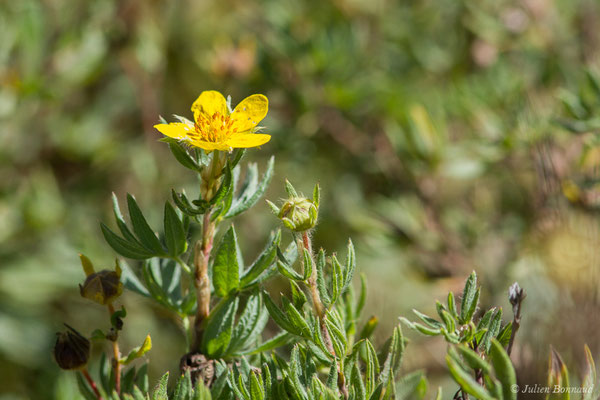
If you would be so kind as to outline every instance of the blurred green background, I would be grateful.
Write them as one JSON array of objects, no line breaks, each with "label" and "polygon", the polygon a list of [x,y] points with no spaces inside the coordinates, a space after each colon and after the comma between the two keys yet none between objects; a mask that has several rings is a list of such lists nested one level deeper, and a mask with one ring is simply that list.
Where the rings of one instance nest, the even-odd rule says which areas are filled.
[{"label": "blurred green background", "polygon": [[[24,0],[0,2],[0,399],[77,399],[73,376],[58,369],[51,359],[51,348],[64,320],[87,334],[106,323],[105,310],[81,299],[76,285],[85,279],[76,254],[84,252],[100,267],[111,267],[115,256],[100,234],[99,220],[112,226],[111,191],[122,200],[127,192],[134,194],[156,227],[161,217],[161,202],[170,197],[170,188],[194,187],[194,177],[176,163],[152,126],[162,114],[167,120],[174,113],[190,117],[189,106],[202,90],[215,89],[232,96],[234,105],[251,93],[265,93],[271,102],[265,125],[272,142],[248,152],[246,161],[256,161],[263,170],[269,155],[276,155],[276,173],[267,197],[274,201],[283,196],[284,177],[308,193],[316,180],[324,188],[320,223],[314,241],[330,251],[343,250],[350,235],[357,247],[359,264],[369,281],[368,313],[380,317],[379,336],[387,336],[399,315],[409,316],[411,308],[433,312],[436,299],[442,299],[450,289],[458,293],[467,274],[474,269],[480,274],[484,304],[504,306],[506,319],[511,317],[506,288],[517,279],[528,293],[514,356],[520,383],[544,384],[550,343],[560,351],[573,373],[581,364],[584,343],[600,356],[600,241],[598,233],[599,97],[585,70],[595,67],[600,52],[600,6],[595,0],[335,0],[195,1],[121,0]],[[138,345],[149,331],[155,344],[149,356],[154,379],[165,369],[175,370],[185,344],[176,320],[133,293],[122,297],[128,311],[123,348]],[[403,368],[407,371],[424,368],[432,385],[449,385],[444,361],[445,343],[406,332],[411,341]],[[263,202],[236,223],[247,255],[255,256],[277,222]]]}]

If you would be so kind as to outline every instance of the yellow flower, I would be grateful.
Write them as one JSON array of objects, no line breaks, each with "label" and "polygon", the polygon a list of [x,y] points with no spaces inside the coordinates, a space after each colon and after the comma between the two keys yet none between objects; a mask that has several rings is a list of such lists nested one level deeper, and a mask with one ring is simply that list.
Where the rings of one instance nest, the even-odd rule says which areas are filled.
[{"label": "yellow flower", "polygon": [[261,94],[255,94],[246,98],[230,112],[226,101],[222,94],[216,91],[203,91],[192,105],[191,109],[194,114],[194,122],[184,120],[180,122],[165,124],[158,124],[153,126],[164,135],[181,141],[189,145],[211,151],[215,150],[230,151],[234,148],[247,148],[259,146],[270,140],[270,135],[254,133],[257,129],[257,124],[266,116],[268,109],[268,98]]}]

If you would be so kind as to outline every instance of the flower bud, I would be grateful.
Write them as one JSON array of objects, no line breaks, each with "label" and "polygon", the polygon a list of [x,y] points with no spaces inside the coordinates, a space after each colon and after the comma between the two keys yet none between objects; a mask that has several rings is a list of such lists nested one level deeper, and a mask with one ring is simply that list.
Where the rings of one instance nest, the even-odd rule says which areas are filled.
[{"label": "flower bud", "polygon": [[80,255],[83,268],[87,275],[87,277],[83,285],[79,285],[81,296],[96,302],[102,305],[106,305],[111,303],[121,295],[123,290],[123,284],[120,282],[121,270],[117,262],[116,264],[115,271],[106,270],[102,270],[98,272],[94,272],[93,266],[87,257]]},{"label": "flower bud", "polygon": [[304,197],[298,194],[290,183],[286,180],[286,190],[289,196],[288,200],[279,208],[271,202],[268,202],[272,209],[282,221],[285,226],[289,229],[296,232],[301,232],[309,230],[315,227],[317,223],[320,192],[319,186],[315,185],[313,200]]},{"label": "flower bud", "polygon": [[54,358],[61,369],[69,370],[78,369],[86,365],[90,354],[90,341],[87,339],[69,325],[65,324],[68,329],[66,332],[61,332],[57,333],[57,339],[54,348]]},{"label": "flower bud", "polygon": [[522,300],[526,297],[526,293],[524,291],[517,282],[514,282],[509,288],[509,301],[513,307],[522,302]]}]

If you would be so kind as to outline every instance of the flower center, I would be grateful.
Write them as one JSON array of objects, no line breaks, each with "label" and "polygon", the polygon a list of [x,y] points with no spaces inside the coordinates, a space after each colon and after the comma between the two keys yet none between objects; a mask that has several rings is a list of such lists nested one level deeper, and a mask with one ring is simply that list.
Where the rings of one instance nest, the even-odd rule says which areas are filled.
[{"label": "flower center", "polygon": [[233,122],[234,122],[229,115],[223,115],[217,111],[211,116],[206,116],[200,113],[194,127],[196,130],[188,132],[188,136],[194,140],[198,140],[216,143],[222,142],[229,138],[232,134],[236,132],[238,128],[232,128]]}]

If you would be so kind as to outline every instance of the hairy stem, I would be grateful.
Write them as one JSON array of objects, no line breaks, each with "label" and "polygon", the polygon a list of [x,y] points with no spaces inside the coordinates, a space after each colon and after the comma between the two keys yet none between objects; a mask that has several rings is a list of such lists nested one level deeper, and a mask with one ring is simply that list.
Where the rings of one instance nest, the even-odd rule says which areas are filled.
[{"label": "hairy stem", "polygon": [[98,400],[103,400],[103,399],[98,389],[96,384],[90,375],[87,369],[88,368],[84,368],[80,371],[84,377],[91,388],[95,395]]},{"label": "hairy stem", "polygon": [[195,333],[195,339],[194,348],[198,349],[202,340],[203,326],[203,321],[210,315],[210,301],[211,297],[209,276],[208,275],[208,270],[210,255],[212,249],[215,230],[215,223],[211,221],[211,214],[210,210],[205,213],[203,220],[203,234],[202,239],[196,243],[194,251],[195,282],[197,297],[197,312],[194,325]]},{"label": "hairy stem", "polygon": [[[115,389],[118,394],[120,394],[121,386],[121,365],[119,361],[120,357],[120,354],[118,342],[118,330],[116,336],[112,342],[113,356],[112,366],[114,370],[115,376]],[[110,303],[107,305],[110,316],[112,316],[115,312],[114,306]]]},{"label": "hairy stem", "polygon": [[[304,231],[301,238],[299,237],[297,241],[297,246],[301,262],[303,267],[303,272],[307,267],[312,269],[311,275],[308,281],[308,285],[310,289],[314,309],[319,319],[319,323],[324,343],[330,353],[335,357],[336,357],[335,351],[325,322],[326,312],[319,293],[317,285],[317,269],[313,254],[311,238],[308,231]],[[338,387],[344,398],[348,400],[349,394],[341,367],[338,363]],[[309,266],[305,265],[303,251],[305,248],[310,255],[311,265]]]}]

